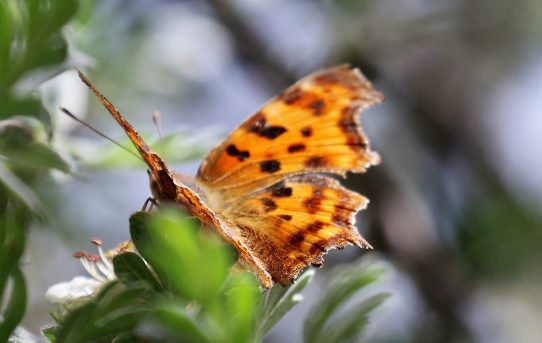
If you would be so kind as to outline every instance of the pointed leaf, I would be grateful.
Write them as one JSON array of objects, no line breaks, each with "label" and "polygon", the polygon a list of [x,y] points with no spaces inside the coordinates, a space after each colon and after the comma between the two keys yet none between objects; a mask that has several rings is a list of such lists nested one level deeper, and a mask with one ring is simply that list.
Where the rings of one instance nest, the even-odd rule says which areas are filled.
[{"label": "pointed leaf", "polygon": [[370,265],[367,263],[363,263],[353,268],[345,268],[331,277],[332,281],[329,285],[322,300],[314,306],[310,316],[306,319],[304,327],[304,342],[318,342],[323,333],[327,328],[329,323],[336,311],[352,297],[356,292],[379,279],[384,272],[383,268]]},{"label": "pointed leaf", "polygon": [[30,211],[39,216],[43,216],[44,211],[41,203],[34,192],[22,181],[14,174],[0,164],[0,183],[12,193],[15,197],[19,199],[21,203],[25,205]]},{"label": "pointed leaf", "polygon": [[185,307],[169,304],[165,304],[158,307],[154,312],[153,321],[155,321],[162,327],[166,329],[170,335],[178,341],[182,342],[203,343],[208,343],[213,342],[207,335],[206,331],[200,327],[200,322],[190,314],[187,311]]},{"label": "pointed leaf", "polygon": [[301,292],[311,281],[315,274],[314,269],[309,269],[292,284],[288,287],[284,288],[279,285],[276,285],[271,289],[266,292],[265,297],[264,304],[261,316],[258,322],[257,336],[261,339],[275,326],[278,321],[298,303],[303,299]]},{"label": "pointed leaf", "polygon": [[4,342],[7,341],[13,331],[21,320],[23,316],[26,306],[26,283],[23,275],[19,268],[14,268],[9,277],[10,282],[12,283],[10,288],[10,294],[6,294],[5,298],[7,301],[0,316],[0,342]]},{"label": "pointed leaf", "polygon": [[254,335],[254,320],[259,309],[259,303],[260,291],[258,282],[253,274],[246,272],[242,274],[234,274],[229,278],[224,287],[226,295],[225,302],[221,307],[223,310],[222,325],[225,326],[228,333],[228,338],[223,342],[229,342],[233,343],[240,342],[251,342]]},{"label": "pointed leaf", "polygon": [[228,274],[228,266],[233,263],[232,258],[228,251],[228,247],[205,238],[199,232],[199,224],[196,220],[181,216],[179,211],[164,211],[151,214],[140,212],[133,215],[130,219],[130,228],[132,239],[137,249],[148,263],[150,264],[164,286],[186,299],[196,300],[202,304],[206,304],[214,302],[219,293],[220,289]]},{"label": "pointed leaf", "polygon": [[372,311],[382,304],[390,295],[381,293],[370,297],[354,307],[349,311],[335,319],[327,326],[328,330],[322,332],[317,341],[322,343],[329,342],[335,342],[340,343],[353,342],[360,337],[369,322],[369,317]]},{"label": "pointed leaf", "polygon": [[40,331],[43,337],[47,339],[49,343],[57,343],[56,337],[55,334],[55,330],[58,328],[55,326],[43,326]]},{"label": "pointed leaf", "polygon": [[161,286],[155,278],[141,257],[135,253],[131,252],[127,252],[116,256],[113,258],[114,272],[118,279],[127,286],[132,283],[145,282],[155,290],[160,290]]}]

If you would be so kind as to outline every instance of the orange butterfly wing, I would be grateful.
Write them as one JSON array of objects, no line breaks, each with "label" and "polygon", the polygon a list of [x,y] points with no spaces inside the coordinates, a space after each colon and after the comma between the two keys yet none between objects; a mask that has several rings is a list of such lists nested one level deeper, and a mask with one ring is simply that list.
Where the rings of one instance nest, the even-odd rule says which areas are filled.
[{"label": "orange butterfly wing", "polygon": [[309,264],[321,265],[323,254],[332,247],[342,247],[349,243],[362,247],[370,247],[354,228],[355,214],[367,204],[368,200],[359,194],[346,190],[336,180],[311,174],[324,172],[344,175],[349,171],[363,172],[369,166],[378,162],[378,155],[370,150],[368,142],[358,123],[358,115],[363,109],[382,100],[381,96],[357,69],[341,66],[314,73],[304,78],[270,101],[258,112],[246,121],[206,157],[199,169],[196,179],[207,191],[204,200],[224,223],[222,235],[237,247],[242,261],[255,271],[264,285],[270,288],[273,279],[283,285],[295,278],[301,270]]},{"label": "orange butterfly wing", "polygon": [[234,219],[235,225],[239,227],[242,240],[272,279],[284,286],[298,275],[300,271],[309,264],[317,266],[323,265],[322,255],[333,247],[343,247],[348,243],[367,248],[371,246],[359,235],[354,226],[356,212],[366,207],[368,200],[362,196],[341,187],[337,181],[327,177],[313,176],[298,176],[290,178],[241,200],[237,204],[225,210],[222,214]]},{"label": "orange butterfly wing", "polygon": [[382,100],[382,96],[362,75],[357,69],[352,69],[347,66],[341,66],[314,73],[304,78],[267,103],[262,109],[245,122],[205,158],[198,172],[197,178],[216,189],[224,189],[237,187],[256,182],[266,180],[268,184],[282,176],[301,173],[330,172],[343,175],[348,171],[363,172],[369,166],[378,162],[378,155],[370,151],[367,139],[358,124],[358,114],[364,109]]}]

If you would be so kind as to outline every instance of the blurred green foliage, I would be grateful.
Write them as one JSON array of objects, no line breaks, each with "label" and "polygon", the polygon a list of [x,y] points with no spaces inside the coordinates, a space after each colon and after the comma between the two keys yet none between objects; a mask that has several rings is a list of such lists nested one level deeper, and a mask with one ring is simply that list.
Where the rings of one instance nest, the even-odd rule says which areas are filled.
[{"label": "blurred green foliage", "polygon": [[461,231],[461,244],[464,251],[463,256],[468,262],[470,272],[477,278],[487,278],[495,280],[503,280],[513,275],[518,276],[532,268],[537,268],[542,258],[542,251],[541,246],[542,238],[541,221],[539,216],[531,213],[514,201],[509,194],[497,191],[474,204],[472,210],[468,211],[467,216]]},{"label": "blurred green foliage", "polygon": [[39,99],[32,94],[35,88],[27,86],[37,79],[42,81],[54,75],[65,68],[63,64],[67,57],[67,45],[61,30],[75,13],[78,3],[73,0],[31,0],[21,1],[7,0],[0,3],[0,195],[0,271],[0,340],[5,342],[23,317],[26,305],[26,283],[20,267],[20,260],[23,255],[28,227],[34,218],[43,218],[44,213],[39,194],[35,193],[32,186],[36,180],[47,178],[51,169],[70,172],[69,163],[49,145],[51,119]]},{"label": "blurred green foliage", "polygon": [[[255,277],[250,272],[229,271],[237,259],[231,247],[222,243],[214,233],[200,231],[198,221],[184,216],[177,211],[169,210],[154,213],[138,212],[130,218],[131,236],[140,255],[129,252],[118,255],[112,260],[118,280],[108,283],[94,299],[71,311],[59,320],[57,327],[45,329],[44,334],[52,342],[180,342],[259,342],[278,321],[296,304],[302,299],[300,293],[310,281],[314,273],[309,271],[287,289],[277,286],[262,293]],[[332,284],[327,295],[315,308],[307,320],[305,342],[310,343],[324,341],[349,342],[363,331],[368,315],[386,296],[381,294],[366,299],[355,305],[355,310],[338,316],[339,307],[350,300],[361,289],[379,278],[381,271],[363,263],[354,268],[350,268],[337,275],[340,279]]]},{"label": "blurred green foliage", "polygon": [[[142,160],[129,154],[123,149],[108,142],[101,144],[97,144],[94,140],[70,138],[70,151],[73,155],[78,157],[81,161],[88,169],[99,170],[103,171],[107,170],[137,168],[141,169],[145,165]],[[185,131],[182,131],[167,135],[159,139],[145,139],[153,150],[159,152],[160,156],[169,163],[174,163],[185,162],[199,159],[215,145],[216,141],[216,137],[213,133],[202,130],[204,132],[196,134]],[[137,151],[127,137],[125,135],[114,140],[137,155]],[[152,136],[142,131],[141,136],[146,137]]]}]

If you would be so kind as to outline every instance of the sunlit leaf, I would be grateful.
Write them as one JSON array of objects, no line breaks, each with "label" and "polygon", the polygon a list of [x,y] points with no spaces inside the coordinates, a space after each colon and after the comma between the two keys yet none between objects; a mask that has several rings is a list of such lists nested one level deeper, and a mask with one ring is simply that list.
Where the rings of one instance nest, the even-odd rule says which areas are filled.
[{"label": "sunlit leaf", "polygon": [[227,342],[251,342],[254,335],[254,320],[258,313],[260,292],[258,282],[253,274],[245,273],[233,275],[228,280],[224,288],[226,293],[225,301],[223,307],[223,325],[225,324],[228,333]]},{"label": "sunlit leaf", "polygon": [[134,214],[130,219],[130,230],[132,239],[136,247],[145,259],[153,268],[160,280],[165,286],[187,299],[195,299],[204,305],[215,300],[223,283],[227,276],[227,268],[233,262],[232,257],[225,246],[201,237],[199,233],[199,224],[196,220],[184,217],[174,211],[170,211],[157,216],[142,212]]},{"label": "sunlit leaf", "polygon": [[[169,135],[160,140],[147,140],[153,150],[160,154],[163,159],[169,163],[176,163],[202,159],[204,155],[213,146],[216,141],[216,137],[211,133],[207,133],[195,135],[187,132],[180,132],[175,134]],[[109,142],[105,141],[101,144],[97,144],[93,141],[71,138],[73,153],[81,156],[83,164],[93,168],[97,168],[101,170],[107,169],[130,168],[141,168],[146,165],[139,159],[124,150]],[[137,152],[128,138],[123,136],[115,140],[137,155]],[[148,136],[143,133],[142,136]]]},{"label": "sunlit leaf", "polygon": [[41,328],[41,334],[47,339],[49,343],[57,343],[57,341],[55,335],[56,326],[46,326]]}]

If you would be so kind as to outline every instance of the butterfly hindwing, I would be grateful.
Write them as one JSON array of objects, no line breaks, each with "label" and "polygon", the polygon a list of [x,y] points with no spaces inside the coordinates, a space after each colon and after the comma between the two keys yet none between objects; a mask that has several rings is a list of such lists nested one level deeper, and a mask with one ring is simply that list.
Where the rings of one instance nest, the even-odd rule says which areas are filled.
[{"label": "butterfly hindwing", "polygon": [[343,175],[348,171],[362,172],[369,166],[378,162],[378,155],[369,149],[368,141],[358,124],[358,115],[365,108],[380,101],[382,97],[363,76],[357,69],[352,69],[346,66],[341,66],[314,73],[304,78],[267,103],[264,107],[241,125],[220,145],[209,154],[200,167],[197,178],[217,190],[224,190],[242,186],[251,183],[272,184],[282,176],[302,173],[329,172]]},{"label": "butterfly hindwing", "polygon": [[368,201],[365,197],[344,188],[336,181],[328,177],[314,176],[300,176],[289,178],[248,197],[227,209],[222,214],[231,220],[239,229],[241,240],[264,267],[274,280],[284,285],[294,278],[307,264],[322,265],[322,254],[333,247],[344,247],[347,243],[366,248],[371,246],[359,235],[354,226],[356,212],[366,207]]}]

